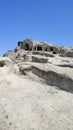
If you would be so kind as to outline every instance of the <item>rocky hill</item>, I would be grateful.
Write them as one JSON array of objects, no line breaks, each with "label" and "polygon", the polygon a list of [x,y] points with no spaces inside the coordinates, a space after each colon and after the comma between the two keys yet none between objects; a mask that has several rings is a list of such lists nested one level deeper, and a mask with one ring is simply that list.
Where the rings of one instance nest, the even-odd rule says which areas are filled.
[{"label": "rocky hill", "polygon": [[27,39],[23,41],[19,41],[17,47],[12,51],[10,51],[4,54],[0,59],[0,116],[0,130],[72,130],[73,128],[73,76],[73,48],[67,47],[60,47],[44,42],[40,42],[34,41],[30,39]]}]

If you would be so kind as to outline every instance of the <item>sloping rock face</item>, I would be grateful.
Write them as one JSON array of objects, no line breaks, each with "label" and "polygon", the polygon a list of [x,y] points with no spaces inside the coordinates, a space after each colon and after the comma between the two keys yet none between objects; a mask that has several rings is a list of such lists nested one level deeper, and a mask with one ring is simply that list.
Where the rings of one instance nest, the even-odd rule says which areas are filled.
[{"label": "sloping rock face", "polygon": [[[53,86],[57,86],[58,87],[66,90],[73,91],[73,80],[72,76],[73,70],[73,58],[72,60],[73,54],[73,49],[69,47],[58,47],[49,43],[43,42],[39,42],[28,39],[27,39],[22,42],[18,42],[18,46],[16,48],[13,52],[6,52],[8,53],[4,54],[4,57],[9,57],[13,62],[15,65],[16,63],[19,68],[19,72],[20,70],[22,73],[27,75],[26,73],[28,69],[28,75],[31,77],[30,74],[30,71],[32,75],[34,74],[40,78],[44,80],[45,80],[46,83]],[[28,66],[32,66],[30,67],[28,68]],[[20,63],[21,65],[21,66],[19,65]],[[29,69],[30,68],[32,69]]]},{"label": "sloping rock face", "polygon": [[27,39],[22,42],[20,41],[18,42],[18,46],[13,50],[15,51],[5,53],[0,59],[0,116],[0,129],[3,130],[72,130],[73,128],[73,57],[73,49],[71,48],[62,47],[58,47],[49,43],[43,42],[39,42],[28,39]]}]

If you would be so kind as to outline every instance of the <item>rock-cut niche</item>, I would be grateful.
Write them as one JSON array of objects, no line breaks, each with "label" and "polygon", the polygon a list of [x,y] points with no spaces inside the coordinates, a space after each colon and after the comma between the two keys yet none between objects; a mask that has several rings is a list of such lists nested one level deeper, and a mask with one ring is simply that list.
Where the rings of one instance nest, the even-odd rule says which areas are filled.
[{"label": "rock-cut niche", "polygon": [[0,61],[0,67],[4,67],[5,66],[5,62],[4,61]]},{"label": "rock-cut niche", "polygon": [[53,51],[53,47],[50,47],[50,51]]},{"label": "rock-cut niche", "polygon": [[29,50],[29,44],[25,44],[25,50]]},{"label": "rock-cut niche", "polygon": [[37,46],[37,51],[41,50],[42,52],[42,47],[41,46]]}]

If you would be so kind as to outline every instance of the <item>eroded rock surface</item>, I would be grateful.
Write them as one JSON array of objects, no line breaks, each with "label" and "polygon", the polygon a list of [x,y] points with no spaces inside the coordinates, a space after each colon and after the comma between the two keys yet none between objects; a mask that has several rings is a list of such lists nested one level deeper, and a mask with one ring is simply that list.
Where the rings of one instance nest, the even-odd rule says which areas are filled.
[{"label": "eroded rock surface", "polygon": [[58,47],[49,43],[49,44],[45,42],[38,42],[28,39],[27,39],[22,42],[20,41],[19,40],[18,45],[13,51],[5,53],[4,55],[5,56],[0,58],[0,130],[72,130],[73,128],[73,57],[73,49],[71,48],[62,47]]}]

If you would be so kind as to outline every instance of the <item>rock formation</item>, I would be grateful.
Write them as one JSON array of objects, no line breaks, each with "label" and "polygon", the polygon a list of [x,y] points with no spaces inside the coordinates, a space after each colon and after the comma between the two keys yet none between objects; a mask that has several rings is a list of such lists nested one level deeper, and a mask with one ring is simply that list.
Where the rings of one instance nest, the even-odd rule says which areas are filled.
[{"label": "rock formation", "polygon": [[49,43],[44,42],[40,42],[34,41],[30,39],[27,39],[23,41],[19,41],[17,46],[13,51],[5,53],[0,59],[0,116],[0,129],[3,130],[72,130],[73,128],[73,76],[73,48],[67,47],[59,47]]},{"label": "rock formation", "polygon": [[[28,72],[29,77],[30,75],[29,71],[31,71],[31,73],[36,75],[40,78],[44,79],[46,83],[53,86],[57,86],[58,87],[66,90],[73,91],[73,79],[71,73],[72,73],[73,63],[73,58],[72,60],[73,54],[73,49],[68,47],[58,47],[49,43],[43,42],[38,42],[28,39],[27,39],[22,42],[20,41],[18,42],[18,46],[11,52],[6,52],[8,53],[4,54],[4,57],[8,57],[15,63],[19,66],[19,70],[23,71],[24,72],[22,73],[27,75],[27,70]],[[30,69],[28,69],[28,65],[31,66]],[[68,74],[66,73],[70,73],[70,75]],[[23,66],[25,67],[22,67]],[[70,72],[67,72],[68,71]]]}]

